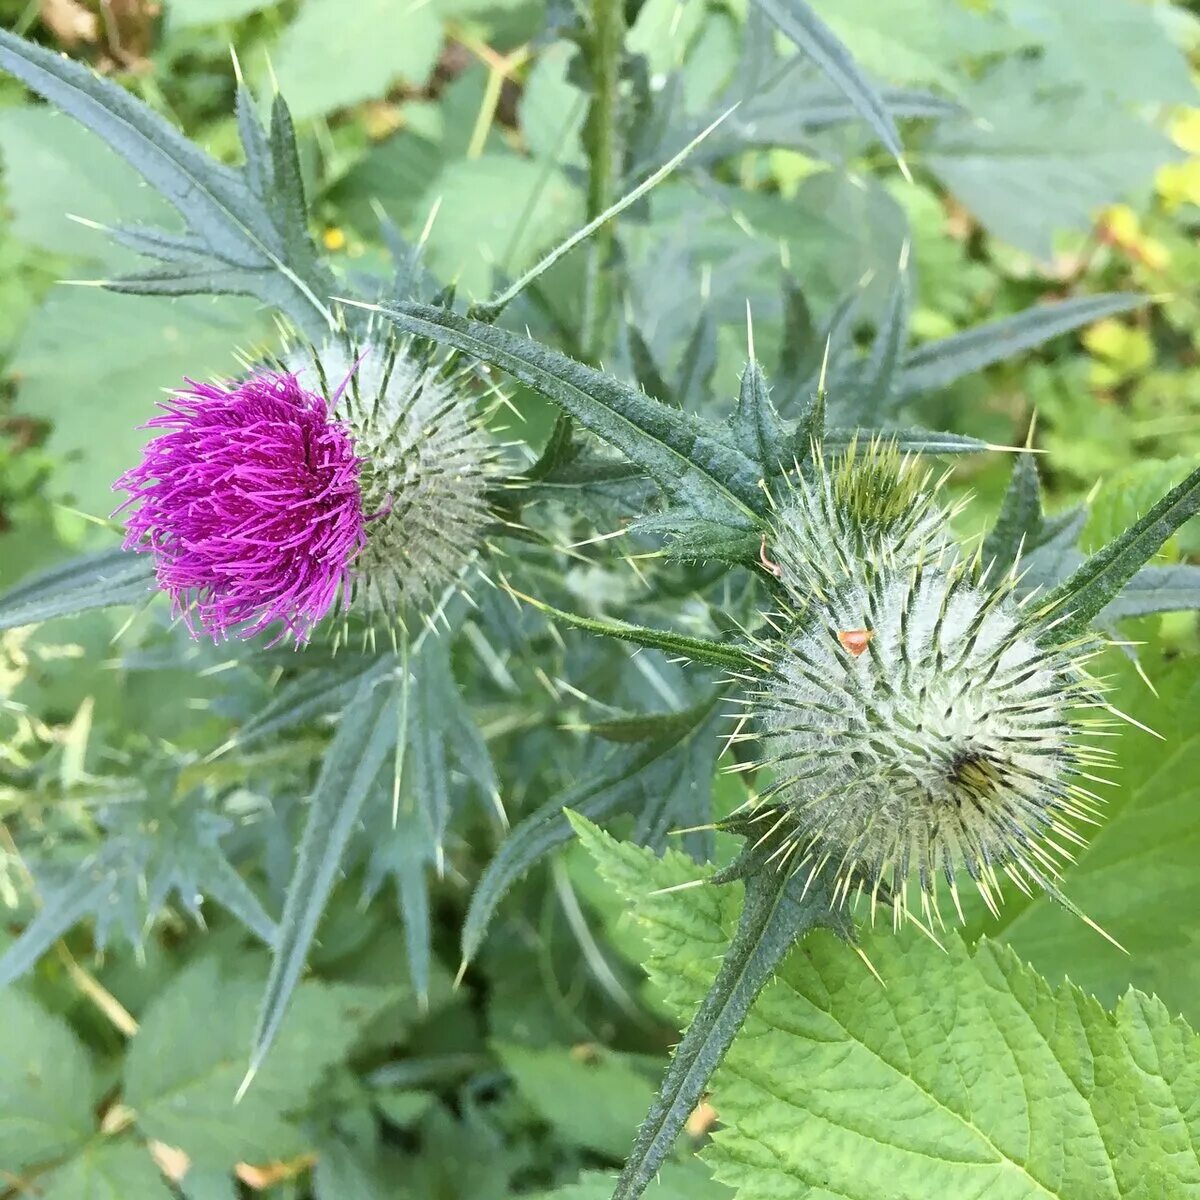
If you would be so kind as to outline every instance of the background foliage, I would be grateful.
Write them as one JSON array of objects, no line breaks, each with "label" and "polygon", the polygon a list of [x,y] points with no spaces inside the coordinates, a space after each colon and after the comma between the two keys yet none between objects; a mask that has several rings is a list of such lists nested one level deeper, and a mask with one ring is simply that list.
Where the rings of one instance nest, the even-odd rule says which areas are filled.
[{"label": "background foliage", "polygon": [[[534,857],[565,837],[564,804],[650,846],[712,847],[666,832],[738,802],[736,777],[714,776],[722,729],[711,676],[562,631],[495,591],[431,651],[421,707],[466,714],[441,741],[414,725],[408,774],[437,829],[390,828],[390,797],[368,797],[272,1057],[234,1110],[304,810],[343,706],[358,703],[361,756],[395,700],[362,689],[371,661],[195,645],[156,608],[100,612],[0,633],[0,953],[31,929],[48,931],[34,954],[6,958],[0,1001],[0,1195],[215,1199],[260,1192],[283,1198],[605,1197],[693,995],[644,985],[642,934],[628,925],[613,868],[575,845],[524,873]],[[1091,497],[1060,553],[1110,540],[1199,460],[1200,21],[1191,5],[1115,0],[812,0],[899,117],[912,184],[824,76],[803,60],[747,95],[750,64],[792,52],[741,0],[631,3],[622,136],[631,180],[669,156],[736,99],[742,103],[680,173],[621,218],[618,248],[629,281],[619,311],[599,330],[584,309],[586,254],[557,266],[520,314],[536,334],[690,409],[728,412],[747,353],[746,303],[779,409],[795,417],[811,389],[827,326],[839,333],[829,391],[835,424],[886,419],[1019,446],[1032,434],[1052,515]],[[293,107],[317,236],[342,280],[388,272],[381,214],[412,240],[430,223],[424,261],[435,276],[482,300],[588,215],[589,78],[567,6],[523,0],[282,0],[0,3],[3,25],[95,64],[221,159],[239,161],[230,44],[252,89],[267,94],[273,76]],[[652,1196],[814,1196],[811,1098],[760,1099],[799,1048],[778,1032],[797,1016],[780,995],[844,987],[865,1030],[852,1051],[867,1059],[879,1011],[990,986],[996,1013],[1024,1005],[1079,1027],[1114,1060],[1140,1040],[1161,1048],[1200,1021],[1200,757],[1195,615],[1135,616],[1138,663],[1115,651],[1116,703],[1167,738],[1126,731],[1109,818],[1068,878],[1070,896],[1130,950],[1125,957],[1048,901],[1010,902],[999,922],[979,914],[944,959],[905,936],[869,947],[890,989],[824,944],[764,997],[753,1036],[715,1084],[714,1106],[762,1110],[758,1130],[729,1121],[706,1160],[671,1163]],[[272,320],[253,300],[124,296],[55,281],[109,279],[136,264],[90,224],[174,221],[169,209],[93,137],[1,81],[0,356],[0,588],[81,549],[110,548],[111,482],[136,455],[155,396],[185,375],[236,369],[233,351],[270,343]],[[581,612],[671,619],[702,632],[746,598],[733,575],[704,593],[697,575],[635,558],[645,542],[523,557],[509,567],[519,588]],[[1127,289],[1157,298],[1039,346],[1044,328],[999,347],[963,341],[951,367],[928,346],[1031,305]],[[606,489],[574,486],[567,510],[549,480],[537,497],[539,520],[566,545],[609,531],[619,512]],[[962,1098],[923,1081],[919,1054],[905,1074],[866,1064],[853,1084],[927,1098],[916,1117],[944,1149],[952,1135],[935,1123]],[[961,532],[973,535],[996,510],[1011,467],[1004,455],[959,458],[953,487],[977,493]],[[880,1177],[844,1183],[874,1197],[908,1170],[853,1139],[889,1140],[882,1128],[849,1130],[827,1170],[869,1160]],[[553,426],[545,402],[517,387],[515,436],[532,462]],[[1084,1195],[1069,1178],[1053,1182],[1035,1157],[997,1196]],[[731,916],[714,897],[679,910],[714,947]],[[874,334],[896,332],[885,398],[868,400]],[[1117,1071],[1097,1126],[1149,1102]],[[1170,542],[1163,562],[1186,565],[1200,550],[1195,521]],[[1024,1076],[1061,1067],[1063,1049],[1032,1040]],[[1134,1145],[1114,1179],[1154,1178],[1150,1149]],[[504,837],[497,796],[512,823],[541,812],[482,875]],[[981,1105],[1018,1086],[997,1067]],[[671,857],[644,874],[677,882],[687,870]],[[699,1109],[686,1138],[700,1146],[715,1114]],[[1017,1135],[1000,1120],[981,1135],[1002,1148]],[[454,990],[463,922],[471,969]],[[1116,1012],[1110,1017],[1060,984],[1066,978]],[[763,1156],[794,1166],[769,1185]],[[1186,573],[1179,609],[1200,602]]]}]

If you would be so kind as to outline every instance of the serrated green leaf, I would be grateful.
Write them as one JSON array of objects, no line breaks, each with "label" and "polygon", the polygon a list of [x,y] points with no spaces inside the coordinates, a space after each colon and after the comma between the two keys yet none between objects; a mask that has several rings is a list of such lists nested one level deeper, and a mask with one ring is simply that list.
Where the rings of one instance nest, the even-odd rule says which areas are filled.
[{"label": "serrated green leaf", "polygon": [[1161,736],[1157,738],[1137,728],[1126,728],[1105,744],[1115,752],[1111,775],[1121,786],[1106,790],[1103,819],[1062,884],[1074,902],[1127,949],[1123,954],[1046,897],[1025,898],[1013,891],[1002,911],[999,931],[993,918],[970,926],[1002,940],[1055,982],[1067,978],[1110,1005],[1131,985],[1158,994],[1173,1012],[1181,1012],[1191,1023],[1200,1023],[1200,876],[1195,867],[1200,843],[1200,728],[1195,715],[1200,709],[1200,679],[1191,656],[1171,657],[1154,646],[1138,650],[1142,670],[1159,694],[1153,694],[1128,661],[1109,665],[1118,685],[1108,699]]},{"label": "serrated green leaf", "polygon": [[[613,1200],[634,1200],[641,1196],[667,1156],[747,1017],[757,997],[797,941],[819,926],[827,926],[848,937],[849,919],[834,907],[827,881],[776,868],[766,838],[749,839],[737,865],[725,878],[744,878],[745,896],[737,927],[722,955],[720,966],[673,1055],[656,1098],[639,1130],[613,1193]],[[602,876],[621,891],[632,860],[619,844],[585,820],[568,813],[576,832],[595,860]]]},{"label": "serrated green leaf", "polygon": [[116,83],[99,76],[79,63],[0,29],[0,66],[92,131],[116,151],[179,211],[221,275],[221,287],[229,287],[235,276],[243,290],[281,309],[302,329],[318,341],[333,322],[325,302],[333,283],[310,250],[303,261],[296,261],[294,232],[279,224],[262,197],[254,195],[244,173],[218,163]]},{"label": "serrated green leaf", "polygon": [[[985,944],[972,956],[957,937],[944,938],[944,951],[916,933],[878,932],[863,947],[887,985],[881,985],[842,943],[823,932],[807,937],[767,986],[711,1088],[723,1125],[705,1156],[721,1180],[760,1200],[817,1200],[828,1196],[925,1200],[932,1196],[985,1196],[992,1200],[1098,1200],[1185,1195],[1200,1186],[1200,1041],[1154,999],[1130,991],[1110,1014],[1069,984],[1055,990],[1001,946]],[[651,953],[648,969],[682,1020],[690,1016],[713,974],[712,955],[730,936],[737,902],[708,888],[652,894],[694,878],[695,867],[672,853],[663,858],[604,840],[599,846],[604,868],[643,930]]]},{"label": "serrated green leaf", "polygon": [[455,348],[498,367],[562,407],[570,415],[645,470],[667,494],[690,507],[699,516],[727,524],[752,526],[753,516],[765,503],[754,464],[726,441],[722,430],[696,417],[658,403],[640,391],[534,341],[436,307],[410,304],[379,310],[383,316],[405,330]]},{"label": "serrated green leaf", "polygon": [[390,0],[357,0],[349,7],[341,0],[306,0],[295,20],[286,29],[275,55],[276,72],[282,92],[293,97],[298,118],[316,117],[366,100],[383,97],[393,83],[402,80],[415,86],[424,83],[435,64],[443,35],[434,5],[399,5]]},{"label": "serrated green leaf", "polygon": [[664,727],[659,735],[613,751],[588,777],[534,811],[513,829],[488,864],[475,889],[463,925],[461,944],[463,962],[470,962],[476,955],[499,904],[512,885],[543,857],[572,838],[572,830],[563,812],[565,808],[599,821],[641,800],[652,783],[662,796],[679,776],[679,756],[702,737],[710,737],[713,761],[718,748],[713,719],[715,701],[709,700],[689,710],[691,721],[681,721],[678,713],[663,716]]},{"label": "serrated green leaf", "polygon": [[1200,510],[1200,467],[1167,494],[1121,536],[1088,558],[1069,578],[1048,594],[1038,611],[1056,616],[1066,615],[1066,620],[1054,628],[1057,637],[1069,637],[1082,634],[1090,622],[1118,596],[1122,588],[1180,526]]},{"label": "serrated green leaf", "polygon": [[946,432],[937,432],[911,428],[898,429],[866,427],[857,429],[830,428],[825,431],[822,445],[826,455],[844,452],[855,440],[859,443],[872,437],[881,437],[893,441],[902,452],[933,454],[965,454],[980,453],[993,448],[990,444],[978,438]]},{"label": "serrated green leaf", "polygon": [[764,479],[769,479],[790,465],[791,453],[784,425],[771,399],[765,375],[756,360],[752,358],[743,371],[736,408],[730,422],[731,428],[740,448],[759,463]]},{"label": "serrated green leaf", "polygon": [[1119,592],[1101,611],[1104,619],[1117,619],[1144,616],[1158,613],[1190,611],[1200,609],[1200,566],[1191,564],[1144,567],[1125,583]]},{"label": "serrated green leaf", "polygon": [[150,556],[114,549],[80,556],[36,575],[0,597],[0,630],[14,628],[106,607],[147,602],[153,595],[155,566]]},{"label": "serrated green leaf", "polygon": [[336,735],[326,755],[309,807],[294,870],[288,887],[250,1059],[250,1072],[256,1073],[265,1060],[278,1033],[292,994],[301,976],[320,919],[363,804],[389,754],[394,752],[398,730],[395,693],[388,681],[399,667],[395,656],[384,655],[372,671],[363,676],[341,719]]},{"label": "serrated green leaf", "polygon": [[388,989],[306,982],[297,986],[286,1018],[278,1029],[277,1051],[258,1073],[251,1089],[235,1104],[239,1080],[243,1077],[245,1048],[254,1029],[256,1006],[263,989],[262,975],[225,973],[215,958],[204,958],[177,975],[150,1005],[131,1044],[124,1067],[124,1101],[134,1110],[139,1128],[147,1136],[183,1150],[201,1168],[231,1168],[238,1162],[271,1162],[302,1152],[306,1141],[287,1116],[303,1109],[327,1070],[342,1061],[363,1027],[392,997]]},{"label": "serrated green leaf", "polygon": [[1109,294],[1074,298],[1046,305],[1036,305],[1014,316],[987,323],[918,347],[905,358],[897,382],[900,393],[907,396],[934,391],[947,386],[962,377],[1041,345],[1053,338],[1104,318],[1144,306],[1148,298],[1130,293]]},{"label": "serrated green leaf", "polygon": [[903,162],[903,153],[898,132],[886,105],[873,85],[858,67],[851,54],[804,0],[756,0],[757,5],[770,19],[804,54],[808,55],[853,104],[881,142],[899,162]]},{"label": "serrated green leaf", "polygon": [[90,1058],[64,1019],[46,1013],[31,997],[9,986],[0,988],[0,1158],[4,1171],[18,1174],[27,1168],[53,1161],[79,1148],[96,1131],[92,1107],[96,1099],[96,1084]]},{"label": "serrated green leaf", "polygon": [[147,1148],[128,1141],[100,1141],[88,1146],[83,1152],[39,1181],[38,1194],[45,1200],[173,1200],[174,1194],[152,1159]]}]

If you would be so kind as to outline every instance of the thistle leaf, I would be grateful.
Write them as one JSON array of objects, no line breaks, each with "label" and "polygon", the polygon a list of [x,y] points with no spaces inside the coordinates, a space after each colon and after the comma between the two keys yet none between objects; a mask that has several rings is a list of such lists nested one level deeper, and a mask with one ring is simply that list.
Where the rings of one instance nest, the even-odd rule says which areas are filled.
[{"label": "thistle leaf", "polygon": [[1038,611],[1053,616],[1068,614],[1067,619],[1055,628],[1055,636],[1067,638],[1082,634],[1093,619],[1119,595],[1123,587],[1181,525],[1200,510],[1200,471],[1199,467],[1168,493],[1120,537],[1090,557],[1063,583],[1048,595]]},{"label": "thistle leaf", "polygon": [[916,454],[963,454],[980,453],[994,448],[988,443],[973,437],[946,432],[927,431],[915,428],[899,429],[866,427],[857,429],[831,428],[824,433],[823,448],[827,455],[844,452],[852,442],[861,443],[876,437],[895,442],[899,450]]},{"label": "thistle leaf", "polygon": [[429,305],[409,304],[377,310],[401,329],[455,348],[501,369],[550,400],[642,468],[670,497],[704,518],[749,528],[765,502],[754,463],[731,444],[721,427],[657,402],[634,388],[525,337]]},{"label": "thistle leaf", "polygon": [[152,598],[155,569],[151,556],[113,549],[81,556],[37,574],[0,597],[0,630],[22,627],[55,618],[113,606],[142,603]]},{"label": "thistle leaf", "polygon": [[1034,455],[1025,452],[1016,457],[1009,485],[1004,497],[996,522],[983,542],[982,559],[985,565],[992,563],[992,577],[997,580],[1017,563],[1023,547],[1031,547],[1037,543],[1042,524],[1042,506],[1040,482]]},{"label": "thistle leaf", "polygon": [[1143,567],[1128,581],[1101,612],[1106,619],[1138,617],[1159,613],[1200,610],[1200,566],[1189,564]]},{"label": "thistle leaf", "polygon": [[707,734],[711,739],[714,760],[718,746],[712,719],[716,702],[712,697],[684,713],[644,717],[644,733],[631,750],[622,746],[582,781],[539,808],[517,825],[490,861],[473,893],[463,927],[461,947],[464,964],[476,956],[499,904],[512,885],[546,855],[572,838],[572,829],[563,813],[566,808],[598,822],[643,800],[652,781],[658,790],[667,790],[678,775],[679,758],[692,744]]},{"label": "thistle leaf", "polygon": [[289,883],[253,1045],[248,1080],[263,1063],[277,1035],[292,994],[300,978],[324,907],[332,890],[347,844],[356,826],[362,805],[389,753],[394,751],[398,728],[394,689],[387,684],[399,666],[394,655],[386,655],[360,680],[327,753],[310,804],[293,874]]},{"label": "thistle leaf", "polygon": [[786,429],[772,401],[765,376],[758,362],[752,358],[743,372],[736,408],[730,422],[731,429],[740,449],[758,462],[764,479],[772,478],[787,468],[791,456]]},{"label": "thistle leaf", "polygon": [[[171,125],[115,83],[102,78],[82,64],[0,30],[0,66],[97,135],[125,159],[179,211],[198,250],[190,260],[180,261],[180,244],[168,248],[166,259],[174,267],[117,282],[123,290],[161,292],[237,292],[250,294],[286,313],[309,337],[319,341],[334,323],[323,299],[332,291],[332,279],[319,262],[307,234],[302,191],[297,193],[298,173],[291,172],[295,151],[285,105],[277,100],[271,138],[273,174],[268,182],[261,138],[250,130],[255,119],[247,100],[239,101],[239,127],[247,141],[247,168],[229,169],[201,151]],[[143,232],[144,252],[153,253]]]},{"label": "thistle leaf", "polygon": [[880,141],[894,157],[907,175],[900,138],[894,121],[885,103],[875,88],[858,67],[849,51],[804,0],[757,0],[758,6],[783,33],[803,52],[809,56],[852,103]]},{"label": "thistle leaf", "polygon": [[579,629],[602,636],[612,638],[732,671],[743,671],[755,668],[754,658],[746,651],[733,645],[678,634],[668,631],[634,625],[626,622],[591,618],[559,609],[521,593],[514,593],[524,601],[555,620]]},{"label": "thistle leaf", "polygon": [[1037,305],[1013,316],[985,324],[918,347],[905,358],[897,379],[899,397],[935,391],[948,386],[959,378],[1043,344],[1055,337],[1106,317],[1132,310],[1148,303],[1145,296],[1129,293],[1114,293],[1069,299],[1050,305]]},{"label": "thistle leaf", "polygon": [[[870,354],[854,382],[855,403],[852,417],[867,420],[891,410],[897,370],[908,338],[911,295],[908,270],[899,269],[886,308],[880,320]],[[839,417],[845,411],[839,408]]]}]

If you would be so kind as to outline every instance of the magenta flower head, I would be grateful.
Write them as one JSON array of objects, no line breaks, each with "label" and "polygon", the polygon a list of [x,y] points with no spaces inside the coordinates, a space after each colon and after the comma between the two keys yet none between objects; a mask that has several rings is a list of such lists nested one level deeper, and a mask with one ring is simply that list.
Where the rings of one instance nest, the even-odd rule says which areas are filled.
[{"label": "magenta flower head", "polygon": [[128,509],[126,548],[155,555],[158,582],[194,635],[207,634],[217,642],[233,634],[245,638],[276,626],[276,641],[289,636],[306,643],[314,626],[339,601],[349,604],[353,565],[366,544],[367,517],[360,482],[362,464],[349,429],[333,415],[337,400],[304,388],[294,373],[264,370],[230,386],[192,382],[158,406],[164,411],[146,424],[159,433],[146,445],[141,462],[118,479],[113,488],[130,493],[117,512]]},{"label": "magenta flower head", "polygon": [[427,620],[449,590],[460,586],[475,563],[492,517],[487,494],[500,469],[498,454],[478,403],[478,378],[415,355],[408,339],[381,339],[362,346],[338,339],[319,349],[290,349],[283,358],[230,385],[187,383],[146,426],[159,434],[144,448],[142,462],[119,478],[113,487],[128,492],[126,548],[155,555],[158,582],[194,635],[249,637],[269,629],[303,644],[330,609],[352,610],[368,624],[404,628],[411,617]]}]

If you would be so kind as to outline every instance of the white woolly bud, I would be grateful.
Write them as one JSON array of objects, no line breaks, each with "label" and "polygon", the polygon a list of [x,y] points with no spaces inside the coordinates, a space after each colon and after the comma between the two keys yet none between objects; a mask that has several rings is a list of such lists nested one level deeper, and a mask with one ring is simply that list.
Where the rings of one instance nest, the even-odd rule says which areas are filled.
[{"label": "white woolly bud", "polygon": [[785,582],[797,602],[778,627],[780,638],[756,647],[765,664],[760,686],[744,701],[756,720],[774,781],[757,800],[784,838],[778,859],[812,874],[834,872],[836,898],[868,892],[873,907],[882,892],[900,918],[908,913],[908,882],[916,882],[922,906],[938,919],[938,875],[944,878],[961,917],[955,875],[966,870],[993,911],[1001,896],[999,871],[1025,892],[1032,884],[1053,890],[1070,843],[1083,844],[1072,822],[1091,820],[1097,798],[1081,785],[1102,752],[1081,742],[1080,708],[1099,705],[1096,686],[1081,667],[1090,650],[1045,645],[1016,602],[1011,578],[992,585],[950,546],[945,513],[924,480],[893,453],[871,448],[861,478],[851,458],[798,483],[778,513],[779,526],[771,542]]},{"label": "white woolly bud", "polygon": [[352,432],[356,452],[361,459],[363,502],[368,516],[367,544],[354,565],[352,607],[369,616],[404,619],[406,614],[430,611],[446,588],[460,577],[481,546],[490,515],[485,493],[499,473],[496,445],[484,427],[477,402],[463,374],[447,376],[440,359],[427,364],[414,357],[410,338],[356,347],[340,341],[325,345],[314,358],[311,351],[294,351],[285,362],[287,369],[297,372],[303,385],[333,398],[341,387],[334,413]]}]

